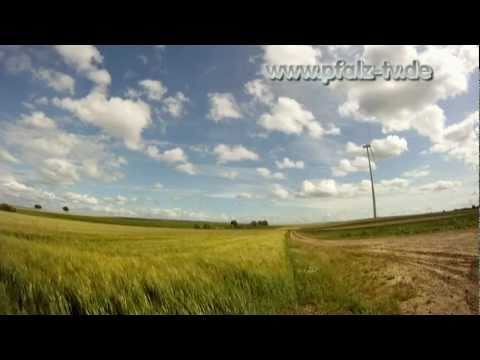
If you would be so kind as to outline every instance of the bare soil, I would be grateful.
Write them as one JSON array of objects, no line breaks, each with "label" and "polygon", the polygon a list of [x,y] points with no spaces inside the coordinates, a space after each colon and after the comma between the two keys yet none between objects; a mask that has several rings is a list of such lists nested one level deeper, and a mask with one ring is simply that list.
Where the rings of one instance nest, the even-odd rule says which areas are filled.
[{"label": "bare soil", "polygon": [[421,234],[410,236],[377,238],[373,239],[324,240],[312,238],[296,232],[292,232],[292,239],[316,247],[319,251],[331,249],[345,251],[351,254],[374,257],[382,260],[383,266],[379,276],[387,286],[393,286],[400,283],[415,287],[415,295],[401,302],[400,307],[402,314],[479,314],[479,290],[478,275],[479,251],[477,229],[428,234]]}]

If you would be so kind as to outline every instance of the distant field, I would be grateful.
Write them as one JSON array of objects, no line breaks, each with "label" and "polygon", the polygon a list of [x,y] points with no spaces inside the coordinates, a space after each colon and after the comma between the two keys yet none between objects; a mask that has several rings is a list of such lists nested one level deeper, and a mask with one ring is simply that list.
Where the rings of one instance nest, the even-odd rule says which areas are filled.
[{"label": "distant field", "polygon": [[[479,212],[466,210],[444,213],[357,221],[315,226],[295,226],[296,232],[289,231],[289,227],[268,227],[256,229],[233,229],[227,224],[209,223],[214,229],[192,229],[197,222],[87,216],[51,213],[21,208],[17,213],[0,211],[0,314],[292,314],[394,314],[402,312],[402,304],[415,298],[415,284],[403,281],[390,285],[392,260],[384,256],[366,256],[358,252],[345,251],[342,247],[322,245],[328,239],[350,240],[396,236],[401,240],[402,236],[476,228]],[[296,233],[305,235],[307,240],[298,241]]]},{"label": "distant field", "polygon": [[229,227],[230,225],[225,223],[221,223],[200,221],[176,220],[154,219],[120,217],[92,216],[88,215],[66,214],[50,212],[39,210],[27,209],[18,207],[17,212],[23,214],[49,218],[80,221],[105,224],[124,225],[134,226],[151,227],[186,228],[193,228],[197,224],[201,225],[208,224],[214,227],[223,228]]},{"label": "distant field", "polygon": [[430,233],[473,228],[478,226],[478,209],[465,209],[467,210],[454,211],[443,213],[415,215],[417,216],[389,218],[381,218],[376,220],[358,221],[340,223],[315,227],[307,226],[300,229],[299,232],[321,239],[357,239],[390,236],[396,236],[411,235],[423,233]]}]

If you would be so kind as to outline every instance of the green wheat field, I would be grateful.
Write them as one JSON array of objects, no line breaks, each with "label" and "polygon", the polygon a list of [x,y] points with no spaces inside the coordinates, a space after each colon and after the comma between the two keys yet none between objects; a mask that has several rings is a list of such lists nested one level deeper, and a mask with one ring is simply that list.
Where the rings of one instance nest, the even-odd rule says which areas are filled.
[{"label": "green wheat field", "polygon": [[[345,254],[332,253],[327,258],[313,254],[299,244],[295,244],[289,237],[289,227],[270,227],[254,229],[233,229],[221,224],[212,224],[212,229],[196,229],[193,222],[170,222],[87,217],[83,218],[20,209],[16,212],[0,211],[0,314],[309,314],[314,309],[316,313],[398,313],[398,302],[412,289],[395,288],[390,291],[379,292],[374,279],[366,277],[364,268],[378,265],[369,260],[347,259]],[[443,221],[412,217],[411,223],[402,218],[391,228],[392,224],[371,224],[362,230],[342,229],[328,230],[333,238],[355,235],[355,231],[378,232],[395,233],[400,228],[411,232],[442,231],[444,227],[467,228],[476,226],[477,215],[468,211],[458,215],[444,216]],[[323,232],[320,226],[303,230],[317,235]]]}]

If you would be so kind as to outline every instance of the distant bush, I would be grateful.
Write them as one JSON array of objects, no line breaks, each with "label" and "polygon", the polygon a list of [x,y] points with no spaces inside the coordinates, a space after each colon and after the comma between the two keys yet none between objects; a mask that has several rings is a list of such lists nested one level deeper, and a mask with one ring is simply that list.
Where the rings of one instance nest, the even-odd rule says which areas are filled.
[{"label": "distant bush", "polygon": [[11,212],[16,212],[16,208],[15,207],[8,204],[3,203],[1,204],[0,205],[0,210]]},{"label": "distant bush", "polygon": [[69,210],[70,209],[66,206],[65,205],[62,209],[64,210],[62,211],[68,212]]},{"label": "distant bush", "polygon": [[196,229],[201,229],[201,226],[199,224],[195,224],[194,227]]},{"label": "distant bush", "polygon": [[236,220],[232,220],[230,224],[232,225],[230,226],[237,227],[238,227],[238,222]]},{"label": "distant bush", "polygon": [[268,226],[268,221],[266,220],[261,220],[263,221],[258,221],[258,225],[264,226]]},{"label": "distant bush", "polygon": [[203,229],[211,229],[212,228],[210,224],[203,224]]},{"label": "distant bush", "polygon": [[250,224],[250,225],[255,227],[256,225],[257,227],[257,222],[256,221],[252,221]]},{"label": "distant bush", "polygon": [[34,207],[36,209],[42,209],[42,206],[38,204],[35,204]]}]

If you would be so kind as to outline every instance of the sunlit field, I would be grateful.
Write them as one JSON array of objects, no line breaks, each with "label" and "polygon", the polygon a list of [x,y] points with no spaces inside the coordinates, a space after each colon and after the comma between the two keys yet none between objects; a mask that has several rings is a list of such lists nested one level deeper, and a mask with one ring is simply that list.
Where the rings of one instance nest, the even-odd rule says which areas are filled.
[{"label": "sunlit field", "polygon": [[[0,210],[0,314],[386,314],[442,312],[473,313],[478,284],[473,283],[477,270],[478,255],[474,235],[479,213],[474,209],[435,214],[298,227],[228,228],[195,229],[192,222],[168,222],[140,219],[126,226],[123,218],[79,217],[32,211],[9,212]],[[448,294],[418,291],[427,285],[434,290],[444,288],[437,275],[451,277]],[[453,299],[436,306],[427,305],[437,298]],[[150,225],[140,227],[142,221]],[[459,298],[452,297],[456,290]]]},{"label": "sunlit field", "polygon": [[286,256],[283,232],[274,230],[219,230],[150,228],[119,225],[109,225],[36,217],[12,213],[0,212],[0,312],[14,314],[209,314],[278,313],[294,311],[295,297],[293,279]]}]

